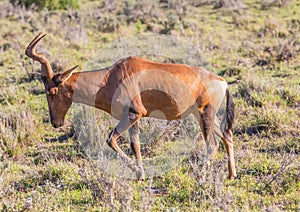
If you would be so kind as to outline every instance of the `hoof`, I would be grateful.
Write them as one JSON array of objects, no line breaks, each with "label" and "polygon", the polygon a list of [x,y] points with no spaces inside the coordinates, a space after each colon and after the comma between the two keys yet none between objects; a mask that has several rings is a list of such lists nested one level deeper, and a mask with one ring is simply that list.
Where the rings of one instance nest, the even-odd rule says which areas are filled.
[{"label": "hoof", "polygon": [[231,180],[234,180],[236,176],[232,176],[234,175],[228,177],[230,181]]},{"label": "hoof", "polygon": [[139,182],[140,181],[144,181],[145,180],[145,176],[144,171],[145,170],[142,169],[138,170],[136,175]]}]

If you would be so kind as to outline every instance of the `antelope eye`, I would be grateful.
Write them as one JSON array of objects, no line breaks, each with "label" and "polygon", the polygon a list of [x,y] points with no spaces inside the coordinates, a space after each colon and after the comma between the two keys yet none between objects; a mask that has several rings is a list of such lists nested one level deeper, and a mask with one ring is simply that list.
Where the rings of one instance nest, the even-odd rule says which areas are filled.
[{"label": "antelope eye", "polygon": [[57,87],[54,87],[50,88],[47,92],[48,95],[56,95],[58,92],[58,88]]}]

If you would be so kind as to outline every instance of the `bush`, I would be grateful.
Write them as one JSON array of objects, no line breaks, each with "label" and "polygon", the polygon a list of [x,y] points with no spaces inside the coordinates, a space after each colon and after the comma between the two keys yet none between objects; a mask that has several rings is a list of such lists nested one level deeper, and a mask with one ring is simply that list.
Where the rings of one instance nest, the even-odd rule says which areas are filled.
[{"label": "bush", "polygon": [[50,10],[55,10],[71,8],[74,9],[79,8],[79,4],[78,0],[47,0],[43,1],[37,0],[10,0],[10,3],[19,5],[23,5],[27,8],[31,7],[35,7],[39,10],[41,10],[44,8],[46,8]]}]

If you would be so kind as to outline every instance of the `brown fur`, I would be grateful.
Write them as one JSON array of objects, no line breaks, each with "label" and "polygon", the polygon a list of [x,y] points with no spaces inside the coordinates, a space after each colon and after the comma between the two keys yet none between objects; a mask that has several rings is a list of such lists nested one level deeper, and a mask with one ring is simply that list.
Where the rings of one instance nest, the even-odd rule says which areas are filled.
[{"label": "brown fur", "polygon": [[[197,67],[180,64],[170,64],[153,62],[139,57],[129,57],[120,60],[110,67],[103,69],[94,71],[73,73],[75,67],[62,74],[54,75],[51,66],[46,58],[35,50],[38,43],[44,36],[39,34],[29,45],[26,51],[26,55],[35,60],[39,61],[42,66],[42,78],[45,86],[47,99],[50,112],[51,122],[54,127],[59,127],[63,125],[64,119],[67,112],[73,102],[83,103],[100,109],[107,112],[120,121],[116,127],[109,135],[107,142],[110,146],[124,158],[129,159],[127,155],[118,147],[117,140],[121,133],[129,129],[132,149],[136,156],[136,161],[138,177],[143,178],[144,176],[140,151],[140,145],[138,137],[138,122],[140,118],[149,116],[157,118],[170,120],[181,119],[192,113],[197,117],[205,140],[207,144],[209,151],[214,152],[211,142],[214,131],[214,124],[215,114],[219,107],[225,95],[227,89],[227,85],[223,78],[207,71],[201,67]],[[226,147],[229,159],[229,168],[230,178],[233,179],[235,175],[235,171],[232,144],[232,130],[233,114],[232,100],[228,91],[227,94],[227,107],[225,120],[222,122],[225,127],[218,134],[224,142]]]}]

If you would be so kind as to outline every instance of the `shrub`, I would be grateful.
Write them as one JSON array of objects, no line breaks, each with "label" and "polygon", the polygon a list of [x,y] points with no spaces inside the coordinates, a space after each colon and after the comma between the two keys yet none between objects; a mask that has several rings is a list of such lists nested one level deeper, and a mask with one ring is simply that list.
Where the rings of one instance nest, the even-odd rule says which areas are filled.
[{"label": "shrub", "polygon": [[7,109],[0,112],[0,152],[4,152],[7,156],[16,156],[21,148],[25,145],[29,145],[28,143],[30,139],[29,138],[35,130],[35,120],[31,112],[27,110],[21,110]]},{"label": "shrub", "polygon": [[31,7],[35,7],[39,10],[41,10],[44,8],[46,8],[50,10],[57,10],[62,9],[73,8],[74,9],[79,8],[79,4],[78,0],[47,0],[43,1],[35,0],[10,0],[10,3],[19,5],[23,5],[27,8]]}]

